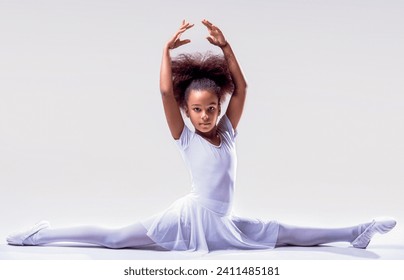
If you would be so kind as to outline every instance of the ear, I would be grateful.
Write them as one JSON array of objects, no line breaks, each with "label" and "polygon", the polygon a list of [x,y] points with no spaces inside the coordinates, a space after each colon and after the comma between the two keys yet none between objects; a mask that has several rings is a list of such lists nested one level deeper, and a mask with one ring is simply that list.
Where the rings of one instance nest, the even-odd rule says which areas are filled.
[{"label": "ear", "polygon": [[221,106],[219,102],[218,114],[219,113],[218,115],[220,116],[221,112]]},{"label": "ear", "polygon": [[187,106],[184,110],[186,117],[190,118],[189,117],[189,111]]}]

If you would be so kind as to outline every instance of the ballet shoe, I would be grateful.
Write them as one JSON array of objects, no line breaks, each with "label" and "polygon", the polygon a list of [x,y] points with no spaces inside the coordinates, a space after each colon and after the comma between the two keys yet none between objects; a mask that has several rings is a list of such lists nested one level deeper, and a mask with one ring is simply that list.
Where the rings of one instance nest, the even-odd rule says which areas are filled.
[{"label": "ballet shoe", "polygon": [[396,224],[396,220],[392,218],[377,218],[379,219],[374,219],[365,229],[355,240],[351,242],[351,245],[356,248],[365,249],[366,249],[372,238],[376,233],[384,234],[390,231],[394,228]]},{"label": "ballet shoe", "polygon": [[16,245],[20,246],[29,245],[34,245],[32,244],[24,244],[24,243],[27,239],[35,234],[41,230],[51,227],[48,221],[40,221],[29,229],[21,232],[14,233],[8,236],[6,240],[9,245]]}]

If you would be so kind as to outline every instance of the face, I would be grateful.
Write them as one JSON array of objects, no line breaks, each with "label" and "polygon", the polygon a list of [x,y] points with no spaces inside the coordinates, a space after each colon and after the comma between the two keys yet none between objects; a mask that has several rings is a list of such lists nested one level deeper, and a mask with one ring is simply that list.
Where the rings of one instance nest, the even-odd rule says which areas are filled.
[{"label": "face", "polygon": [[216,126],[217,120],[220,113],[220,105],[219,100],[216,94],[210,91],[204,90],[191,90],[189,94],[187,102],[186,115],[190,118],[191,122],[197,131],[204,133],[208,133],[212,131]]}]

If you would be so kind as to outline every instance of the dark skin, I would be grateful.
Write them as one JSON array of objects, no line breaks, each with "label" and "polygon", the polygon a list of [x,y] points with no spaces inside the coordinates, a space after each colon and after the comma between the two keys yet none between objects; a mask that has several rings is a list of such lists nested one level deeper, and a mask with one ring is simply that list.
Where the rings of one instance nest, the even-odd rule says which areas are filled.
[{"label": "dark skin", "polygon": [[216,124],[220,113],[220,104],[217,95],[213,92],[206,90],[192,90],[188,96],[186,112],[187,117],[189,117],[191,122],[195,128],[195,132],[206,139],[208,141],[217,146],[220,145],[221,140],[217,132],[217,128]]},{"label": "dark skin", "polygon": [[[160,74],[160,90],[162,95],[163,105],[168,126],[174,139],[179,139],[185,124],[181,114],[179,105],[175,99],[174,94],[172,80],[171,63],[170,50],[180,47],[191,42],[189,39],[181,40],[181,35],[187,30],[193,27],[194,24],[189,23],[184,20],[179,29],[174,35],[166,44],[164,48]],[[229,102],[226,112],[226,114],[235,130],[241,118],[245,101],[247,85],[243,74],[230,45],[219,28],[207,20],[203,19],[202,24],[206,26],[209,33],[207,40],[214,45],[221,49],[228,65],[231,76],[234,83],[234,91]],[[219,114],[210,117],[204,128],[198,126],[200,122],[193,122],[190,112],[194,109],[190,105],[189,100],[194,96],[201,96],[192,92],[189,97],[185,111],[190,118],[197,132],[211,143],[220,143],[220,139],[218,139],[216,129],[217,118]],[[191,103],[202,105],[200,100],[195,103]],[[203,105],[208,108],[209,103]],[[219,108],[220,104],[215,105]],[[216,95],[216,103],[218,101]]]}]

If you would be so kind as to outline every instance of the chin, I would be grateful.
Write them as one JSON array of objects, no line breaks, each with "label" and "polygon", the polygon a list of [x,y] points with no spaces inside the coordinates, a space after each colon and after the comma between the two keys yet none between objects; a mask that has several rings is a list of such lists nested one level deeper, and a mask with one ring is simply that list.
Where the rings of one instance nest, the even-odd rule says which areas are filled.
[{"label": "chin", "polygon": [[208,127],[199,127],[199,129],[198,129],[200,132],[207,133],[211,132],[214,128],[213,126],[211,127],[206,128]]}]

